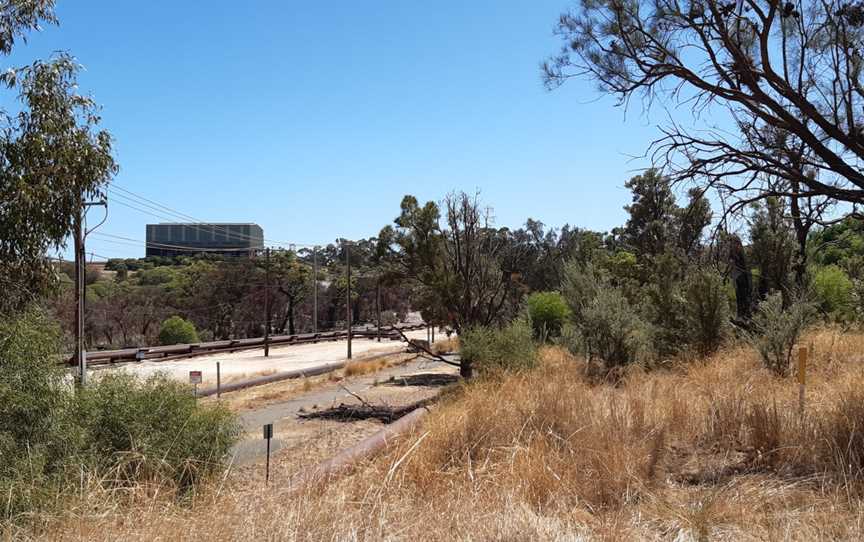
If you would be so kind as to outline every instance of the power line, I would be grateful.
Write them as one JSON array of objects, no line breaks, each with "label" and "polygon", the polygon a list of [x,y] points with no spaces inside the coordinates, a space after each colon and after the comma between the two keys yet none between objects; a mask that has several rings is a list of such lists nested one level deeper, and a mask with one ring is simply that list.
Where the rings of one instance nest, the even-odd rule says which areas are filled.
[{"label": "power line", "polygon": [[[119,241],[125,241],[125,244],[130,245],[139,246],[143,244],[145,247],[170,249],[179,251],[225,253],[226,252],[251,252],[260,249],[251,247],[243,248],[206,248],[169,244],[147,241],[101,232],[97,232],[93,234],[102,237],[106,237],[119,240],[114,242],[118,244],[124,244]],[[109,239],[105,241],[111,242]]]},{"label": "power line", "polygon": [[[229,235],[257,240],[258,239],[246,234],[233,233],[217,224],[212,224],[208,222],[176,210],[166,205],[153,200],[117,185],[116,181],[108,188],[120,191],[123,194],[114,194],[121,196],[125,195],[127,201],[132,201],[140,205],[144,205],[152,209],[171,215],[176,218],[168,218],[171,220],[181,219],[185,221],[190,221],[202,224],[210,224],[215,228],[221,230]],[[308,247],[314,247],[319,245],[282,241],[277,241],[269,239],[264,239],[265,242],[275,245],[290,245]]]},{"label": "power line", "polygon": [[[212,234],[217,229],[224,230],[229,239],[233,238],[240,241],[251,240],[257,241],[258,239],[248,235],[224,229],[217,225],[210,225],[204,226],[203,223],[199,224],[183,223],[183,226],[207,234]],[[130,201],[138,203],[130,198],[126,198],[126,200],[113,200],[113,203],[135,210],[143,214],[154,217],[161,220],[176,220],[176,217],[159,214],[138,207],[126,202]],[[114,197],[123,197],[122,194],[114,194]]]}]

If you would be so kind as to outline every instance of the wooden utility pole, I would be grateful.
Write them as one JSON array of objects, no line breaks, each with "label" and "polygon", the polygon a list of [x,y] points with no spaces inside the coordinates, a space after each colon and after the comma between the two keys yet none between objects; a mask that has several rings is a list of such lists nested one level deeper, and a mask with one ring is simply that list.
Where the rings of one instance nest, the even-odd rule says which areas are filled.
[{"label": "wooden utility pole", "polygon": [[270,337],[271,319],[270,296],[270,269],[271,265],[270,254],[271,251],[269,247],[265,251],[266,258],[265,281],[265,323],[264,352],[264,357],[269,357],[269,347]]},{"label": "wooden utility pole", "polygon": [[[75,298],[76,302],[75,325],[75,354],[78,367],[78,375],[77,382],[80,387],[85,387],[87,382],[87,359],[84,334],[85,324],[86,280],[86,263],[85,240],[88,234],[103,224],[107,219],[107,204],[105,200],[94,202],[85,202],[83,192],[79,197],[78,212],[74,218],[73,225],[75,260]],[[92,206],[100,206],[105,207],[105,217],[93,228],[87,230],[84,220],[85,216],[85,209]]]},{"label": "wooden utility pole", "polygon": [[84,338],[84,310],[86,277],[83,221],[84,202],[82,197],[79,201],[79,208],[74,220],[75,280],[75,299],[76,303],[75,322],[75,353],[78,370],[77,384],[82,388],[86,386],[86,356]]},{"label": "wooden utility pole", "polygon": [[350,254],[350,242],[345,242],[343,246],[345,251],[347,273],[346,302],[347,330],[347,359],[352,359],[352,318],[351,295],[351,277]]},{"label": "wooden utility pole", "polygon": [[377,342],[381,342],[381,288],[380,277],[379,277],[376,284],[376,304],[377,326]]},{"label": "wooden utility pole", "polygon": [[313,332],[318,333],[318,268],[317,251],[318,247],[317,246],[313,248]]}]

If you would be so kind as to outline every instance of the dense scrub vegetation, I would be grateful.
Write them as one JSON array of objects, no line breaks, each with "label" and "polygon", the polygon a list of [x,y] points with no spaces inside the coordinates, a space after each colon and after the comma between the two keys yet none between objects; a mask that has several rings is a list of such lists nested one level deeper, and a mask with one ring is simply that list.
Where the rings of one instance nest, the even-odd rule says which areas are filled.
[{"label": "dense scrub vegetation", "polygon": [[2,521],[14,520],[35,510],[62,505],[66,495],[75,493],[85,477],[102,485],[133,484],[156,481],[181,489],[189,487],[221,467],[238,435],[238,428],[234,415],[223,408],[199,405],[186,385],[158,376],[142,381],[123,373],[98,377],[85,389],[73,390],[65,369],[57,363],[60,358],[59,328],[41,310],[30,309],[18,316],[0,319],[0,489],[4,496]]},{"label": "dense scrub vegetation", "polygon": [[[864,279],[856,267],[851,275],[844,268],[856,265],[860,231],[851,217],[825,229],[814,226],[807,242],[800,245],[786,199],[771,197],[747,207],[748,226],[739,235],[715,230],[713,240],[705,238],[712,214],[710,204],[699,191],[688,191],[686,205],[679,207],[669,179],[652,169],[626,183],[633,193],[626,224],[605,234],[571,229],[548,230],[540,223],[529,219],[524,230],[493,228],[478,199],[460,193],[447,197],[443,218],[436,204],[421,205],[407,196],[395,229],[385,227],[379,240],[382,266],[411,285],[412,302],[429,319],[453,328],[463,334],[468,363],[483,366],[475,350],[492,351],[493,338],[510,334],[515,321],[526,320],[533,328],[533,337],[541,342],[551,339],[609,368],[619,368],[636,362],[648,365],[710,355],[731,339],[749,340],[761,353],[765,365],[780,376],[786,374],[800,334],[815,321],[858,325]],[[487,355],[489,365],[519,367],[520,363],[501,363],[497,355]],[[462,264],[471,260],[472,270]]]}]

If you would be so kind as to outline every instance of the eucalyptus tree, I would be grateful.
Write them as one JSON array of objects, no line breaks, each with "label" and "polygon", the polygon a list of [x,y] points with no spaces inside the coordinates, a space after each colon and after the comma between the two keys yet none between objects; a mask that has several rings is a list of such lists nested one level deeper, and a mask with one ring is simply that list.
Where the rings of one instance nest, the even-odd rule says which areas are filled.
[{"label": "eucalyptus tree", "polygon": [[[388,277],[411,283],[414,290],[413,305],[420,309],[427,321],[449,325],[458,332],[477,326],[487,326],[505,321],[512,291],[516,286],[513,276],[503,265],[510,247],[507,236],[493,226],[489,209],[483,207],[478,197],[459,193],[447,195],[443,203],[444,211],[433,201],[421,206],[414,196],[405,196],[401,205],[401,212],[394,222],[395,226],[385,226],[378,236],[378,259],[387,270]],[[471,367],[463,364],[461,371],[464,376],[471,376]]]},{"label": "eucalyptus tree", "polygon": [[273,256],[272,260],[271,275],[276,291],[283,296],[285,303],[285,308],[277,326],[278,332],[284,332],[287,326],[288,333],[293,335],[296,331],[295,322],[295,315],[297,307],[312,289],[313,271],[309,266],[301,262],[292,251],[278,251]]},{"label": "eucalyptus tree", "polygon": [[[7,69],[0,77],[0,84],[17,94],[21,106],[15,111],[0,111],[0,288],[5,293],[0,299],[0,313],[14,310],[29,302],[53,282],[53,270],[46,255],[49,250],[63,247],[81,207],[82,198],[102,198],[107,183],[118,170],[112,155],[111,135],[100,127],[99,110],[92,98],[78,93],[76,78],[79,66],[71,56],[61,53],[46,61],[37,61],[29,66]],[[39,28],[40,23],[55,23],[54,2],[46,0],[12,0],[0,6],[0,54],[9,55],[16,41],[25,38],[28,32]]]}]

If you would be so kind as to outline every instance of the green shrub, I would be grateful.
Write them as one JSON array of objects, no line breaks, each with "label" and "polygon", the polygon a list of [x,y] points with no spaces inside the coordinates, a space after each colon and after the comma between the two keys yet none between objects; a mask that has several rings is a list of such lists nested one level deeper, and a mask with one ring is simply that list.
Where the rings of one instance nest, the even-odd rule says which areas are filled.
[{"label": "green shrub", "polygon": [[527,318],[520,318],[502,328],[478,327],[467,330],[460,336],[461,354],[462,359],[472,367],[481,370],[495,369],[516,370],[533,367],[536,362],[536,348],[534,343],[532,326]]},{"label": "green shrub", "polygon": [[560,336],[562,327],[571,312],[562,296],[556,292],[536,292],[527,297],[527,307],[534,331],[534,336],[544,342],[547,338]]},{"label": "green shrub", "polygon": [[643,297],[639,306],[640,312],[650,327],[651,348],[656,355],[663,357],[670,357],[675,355],[686,346],[688,340],[689,326],[684,288],[680,280],[673,274],[656,270],[652,280],[642,288]]},{"label": "green shrub", "polygon": [[176,278],[176,271],[170,267],[156,267],[151,269],[143,269],[137,274],[139,286],[155,286],[169,284]]},{"label": "green shrub", "polygon": [[97,461],[99,470],[113,470],[120,475],[119,481],[134,481],[143,478],[171,479],[182,488],[188,487],[204,476],[221,467],[239,435],[239,426],[234,415],[222,405],[204,406],[198,402],[187,385],[160,374],[142,380],[133,375],[122,372],[103,376],[81,394],[77,407],[88,440],[85,455]]},{"label": "green shrub", "polygon": [[699,269],[691,272],[685,281],[684,289],[686,298],[685,311],[690,344],[702,355],[710,354],[719,348],[726,337],[730,313],[729,300],[726,285],[722,277],[717,273],[708,269]]},{"label": "green shrub", "polygon": [[760,303],[752,321],[753,328],[749,335],[750,341],[758,351],[765,366],[779,376],[787,375],[791,362],[793,349],[801,334],[812,320],[815,312],[814,304],[799,299],[793,300],[788,307],[784,309],[782,295],[778,293],[773,293]]},{"label": "green shrub", "polygon": [[580,322],[584,319],[583,311],[591,304],[598,294],[600,290],[609,285],[609,281],[600,269],[589,263],[583,264],[572,261],[565,264],[562,288],[562,294],[571,311],[571,319],[575,322]]},{"label": "green shrub", "polygon": [[157,476],[162,481],[171,479],[184,489],[220,466],[239,434],[235,416],[225,408],[197,404],[186,386],[161,375],[141,382],[126,374],[109,374],[93,378],[86,389],[75,393],[60,362],[58,327],[39,311],[31,310],[17,316],[0,318],[0,492],[3,496],[0,512],[5,520],[15,520],[34,511],[63,504],[62,495],[79,492],[82,475],[111,483],[116,480],[131,482]]},{"label": "green shrub", "polygon": [[195,343],[199,342],[197,331],[193,323],[178,316],[173,316],[163,322],[160,330],[159,337],[160,344],[164,345],[185,344]]},{"label": "green shrub", "polygon": [[853,281],[853,295],[852,299],[853,307],[853,317],[860,321],[864,321],[864,280],[856,280]]},{"label": "green shrub", "polygon": [[852,318],[854,302],[854,284],[844,270],[834,264],[819,269],[813,276],[812,287],[821,310],[832,317],[839,320],[846,320]]},{"label": "green shrub", "polygon": [[650,350],[648,327],[630,304],[620,289],[614,287],[602,288],[589,305],[583,309],[583,321],[576,323],[581,337],[590,357],[596,355],[611,367],[624,365],[643,359]]},{"label": "green shrub", "polygon": [[564,292],[565,299],[572,312],[573,329],[568,331],[565,342],[574,353],[600,357],[609,366],[624,365],[643,358],[646,353],[650,351],[648,327],[634,309],[623,292],[622,288],[612,285],[606,277],[591,265],[568,264],[565,269]]},{"label": "green shrub", "polygon": [[80,440],[79,432],[72,427],[68,409],[71,399],[69,386],[64,382],[64,370],[59,364],[59,328],[40,311],[31,309],[21,314],[0,319],[0,494],[4,495],[1,509],[6,518],[38,506],[40,502],[50,500],[50,488],[54,485],[52,481],[66,460],[73,455]]}]

